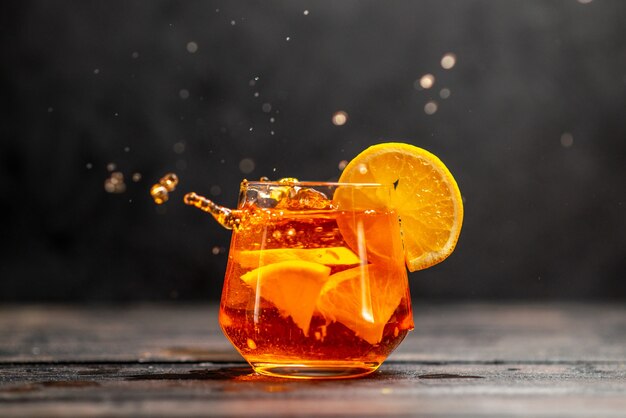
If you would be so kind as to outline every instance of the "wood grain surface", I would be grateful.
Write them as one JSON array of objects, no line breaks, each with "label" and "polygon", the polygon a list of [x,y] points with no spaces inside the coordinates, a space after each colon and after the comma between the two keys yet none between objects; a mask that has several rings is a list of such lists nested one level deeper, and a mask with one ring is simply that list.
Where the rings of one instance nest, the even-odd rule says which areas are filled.
[{"label": "wood grain surface", "polygon": [[0,309],[0,416],[435,416],[480,416],[497,417],[520,416],[578,417],[595,416],[626,417],[626,307],[621,305],[577,304],[456,304],[415,306],[415,329],[377,373],[361,379],[326,381],[293,381],[255,375],[222,335],[217,323],[217,307],[160,305],[115,307],[37,306],[5,306]]}]

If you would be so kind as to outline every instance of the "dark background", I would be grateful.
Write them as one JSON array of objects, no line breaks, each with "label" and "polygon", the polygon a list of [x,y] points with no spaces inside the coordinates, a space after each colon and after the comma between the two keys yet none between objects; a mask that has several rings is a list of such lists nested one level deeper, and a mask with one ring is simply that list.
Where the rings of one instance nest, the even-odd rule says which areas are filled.
[{"label": "dark background", "polygon": [[[15,1],[2,3],[0,194],[2,213],[0,268],[0,301],[43,301],[207,300],[219,297],[230,233],[204,214],[181,203],[183,193],[193,190],[234,207],[241,178],[294,176],[304,180],[331,180],[340,176],[339,161],[348,160],[370,144],[392,140],[409,142],[437,153],[455,175],[465,200],[465,223],[456,252],[443,264],[410,275],[414,299],[626,299],[626,1],[430,1],[415,2],[347,1],[223,2],[103,1]],[[168,171],[177,172],[182,181],[168,203],[158,208],[147,193],[151,184]],[[126,191],[109,194],[104,188],[110,162],[125,176]],[[419,90],[414,82],[427,72],[436,76],[433,88]],[[449,51],[457,56],[456,66],[444,71],[439,61]],[[348,113],[347,124],[335,127],[330,118],[339,109]],[[432,99],[439,105],[435,114],[427,115],[423,106]],[[446,100],[439,96],[443,87],[452,92]]]}]

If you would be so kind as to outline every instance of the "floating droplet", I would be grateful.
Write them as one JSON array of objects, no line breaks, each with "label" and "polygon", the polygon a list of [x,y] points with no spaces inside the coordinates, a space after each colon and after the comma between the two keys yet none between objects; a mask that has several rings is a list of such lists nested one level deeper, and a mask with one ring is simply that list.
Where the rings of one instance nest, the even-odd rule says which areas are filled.
[{"label": "floating droplet", "polygon": [[251,173],[254,169],[255,165],[254,161],[250,158],[243,158],[239,163],[239,168],[242,173],[247,174]]},{"label": "floating droplet", "polygon": [[431,88],[434,84],[435,83],[435,79],[434,75],[430,74],[425,74],[420,78],[419,83],[420,87],[427,89]]},{"label": "floating droplet", "polygon": [[173,145],[173,151],[177,154],[182,154],[185,150],[185,143],[181,141],[177,142]]},{"label": "floating droplet", "polygon": [[107,164],[107,171],[111,172],[115,170],[116,168],[116,164],[111,162],[112,163]]},{"label": "floating droplet", "polygon": [[115,191],[115,186],[111,183],[109,179],[106,179],[104,184],[104,188],[106,192],[110,193],[114,193]]},{"label": "floating droplet", "polygon": [[218,185],[214,185],[210,187],[210,192],[213,196],[217,196],[221,194],[221,187]]},{"label": "floating droplet", "polygon": [[190,94],[188,90],[186,89],[181,89],[179,92],[179,97],[184,100],[188,98],[189,98]]},{"label": "floating droplet", "polygon": [[348,162],[347,160],[341,160],[338,164],[338,169],[341,170],[345,170],[343,169],[347,166]]},{"label": "floating droplet", "polygon": [[193,53],[197,52],[198,48],[198,46],[196,42],[191,41],[187,43],[186,48],[189,53]]},{"label": "floating droplet", "polygon": [[437,112],[438,106],[436,102],[434,101],[430,101],[426,103],[424,107],[424,111],[427,115],[431,115]]},{"label": "floating droplet", "polygon": [[174,191],[179,181],[178,176],[174,173],[168,173],[159,180],[159,184],[163,186],[169,192],[170,192]]},{"label": "floating droplet", "polygon": [[441,64],[442,68],[447,69],[445,70],[450,69],[454,67],[456,63],[456,55],[452,53],[447,53],[442,57],[441,62]]},{"label": "floating droplet", "polygon": [[156,204],[160,205],[168,201],[169,197],[167,189],[162,185],[160,184],[156,184],[151,187],[150,192],[151,195],[153,199]]},{"label": "floating droplet", "polygon": [[271,111],[272,107],[270,103],[264,103],[262,106],[262,111],[266,113],[269,113]]},{"label": "floating droplet", "polygon": [[450,97],[451,93],[450,89],[446,88],[444,88],[440,90],[439,95],[442,99],[446,99]]},{"label": "floating droplet", "polygon": [[140,181],[142,177],[141,173],[140,173],[137,172],[132,175],[132,179],[134,182],[138,182]]},{"label": "floating droplet", "polygon": [[337,126],[341,126],[345,124],[347,122],[348,118],[348,114],[344,111],[338,111],[333,114],[332,119],[332,123]]},{"label": "floating droplet", "polygon": [[105,191],[112,193],[121,193],[125,192],[126,188],[124,181],[124,175],[120,172],[112,172],[110,177],[105,180],[104,185]]},{"label": "floating droplet", "polygon": [[309,10],[304,10],[303,14],[306,16],[309,15]]}]

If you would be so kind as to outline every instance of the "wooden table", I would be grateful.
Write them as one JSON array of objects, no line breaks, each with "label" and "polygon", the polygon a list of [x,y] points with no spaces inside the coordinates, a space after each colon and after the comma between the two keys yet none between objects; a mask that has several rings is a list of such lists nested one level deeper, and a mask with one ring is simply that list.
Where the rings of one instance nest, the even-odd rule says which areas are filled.
[{"label": "wooden table", "polygon": [[454,416],[626,417],[626,307],[622,304],[605,305],[593,304],[467,304],[415,306],[415,329],[377,373],[361,379],[325,381],[293,381],[254,375],[222,335],[217,324],[217,307],[182,304],[170,305],[103,307],[41,306],[0,306],[0,416],[218,416]]}]

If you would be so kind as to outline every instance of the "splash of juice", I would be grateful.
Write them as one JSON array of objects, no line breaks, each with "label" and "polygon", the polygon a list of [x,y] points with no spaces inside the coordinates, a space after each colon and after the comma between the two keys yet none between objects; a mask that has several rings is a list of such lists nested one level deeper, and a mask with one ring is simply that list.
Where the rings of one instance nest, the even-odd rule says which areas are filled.
[{"label": "splash of juice", "polygon": [[178,183],[178,176],[174,173],[168,173],[160,179],[159,182],[153,185],[150,190],[150,194],[156,204],[161,205],[169,200],[169,193],[174,191]]},{"label": "splash of juice", "polygon": [[232,210],[216,204],[210,200],[191,191],[184,196],[184,203],[197,208],[212,215],[219,224],[228,229],[236,228],[241,222],[244,215],[242,211],[238,210]]}]

